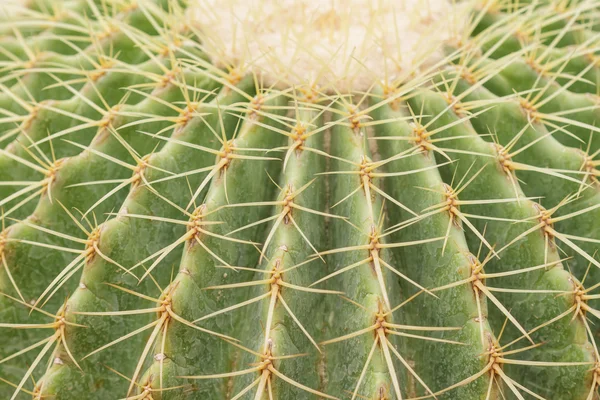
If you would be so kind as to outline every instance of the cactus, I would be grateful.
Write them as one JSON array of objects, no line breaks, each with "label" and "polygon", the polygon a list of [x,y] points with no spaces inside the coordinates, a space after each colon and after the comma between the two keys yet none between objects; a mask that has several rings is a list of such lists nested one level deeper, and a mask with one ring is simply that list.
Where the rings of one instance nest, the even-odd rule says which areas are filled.
[{"label": "cactus", "polygon": [[600,6],[596,0],[380,1],[352,0],[348,7],[301,0],[286,3],[201,0],[33,0],[0,5],[0,361],[0,397],[8,399],[335,399],[600,400],[600,355],[597,342],[600,311],[600,147]]}]

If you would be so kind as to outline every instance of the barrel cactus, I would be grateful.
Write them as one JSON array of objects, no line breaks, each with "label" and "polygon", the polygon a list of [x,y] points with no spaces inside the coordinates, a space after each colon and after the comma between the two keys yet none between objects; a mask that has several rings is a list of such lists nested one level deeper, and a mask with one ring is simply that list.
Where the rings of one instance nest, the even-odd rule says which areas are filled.
[{"label": "barrel cactus", "polygon": [[0,397],[4,399],[370,399],[499,399],[600,400],[600,356],[596,339],[600,334],[600,115],[600,3],[596,0],[385,0],[319,1],[297,0],[22,0],[0,4]]}]

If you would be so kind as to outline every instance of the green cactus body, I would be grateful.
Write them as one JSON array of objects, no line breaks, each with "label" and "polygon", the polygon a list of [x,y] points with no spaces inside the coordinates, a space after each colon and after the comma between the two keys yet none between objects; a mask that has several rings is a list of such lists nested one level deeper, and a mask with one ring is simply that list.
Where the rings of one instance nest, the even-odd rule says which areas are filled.
[{"label": "green cactus body", "polygon": [[597,323],[600,318],[600,139],[600,7],[597,0],[521,2],[506,0],[452,2],[445,0],[349,1],[348,7],[297,0],[291,2],[216,0],[34,0],[0,5],[0,324],[0,397],[8,399],[253,400],[322,399],[599,400],[600,360]]}]

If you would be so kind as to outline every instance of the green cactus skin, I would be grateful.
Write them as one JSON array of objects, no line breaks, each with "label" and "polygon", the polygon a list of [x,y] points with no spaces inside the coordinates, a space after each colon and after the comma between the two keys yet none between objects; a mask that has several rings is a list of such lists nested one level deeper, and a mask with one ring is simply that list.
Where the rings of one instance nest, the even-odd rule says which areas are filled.
[{"label": "green cactus skin", "polygon": [[[467,369],[474,375],[485,367],[485,359],[480,357],[495,339],[487,320],[487,304],[481,297],[478,305],[472,289],[466,284],[436,293],[439,298],[423,295],[403,307],[404,323],[437,326],[451,326],[464,328],[458,333],[446,332],[443,336],[469,345],[465,348],[419,340],[409,339],[405,346],[409,359],[421,359],[420,364],[425,367],[416,371],[426,382],[431,382],[432,391],[442,390],[460,380]],[[447,243],[435,242],[417,246],[418,251],[408,248],[399,248],[394,251],[400,263],[407,266],[407,272],[417,281],[428,287],[440,287],[448,283],[468,278],[471,274],[472,262],[463,231],[454,223],[450,224],[450,216],[445,213],[440,213],[422,221],[415,221],[411,228],[398,230],[392,236],[395,240],[402,241],[422,240],[431,237],[444,237],[450,225],[450,231]],[[419,210],[438,204],[443,200],[444,184],[437,169],[435,156],[429,154],[412,156],[390,162],[385,169],[389,175],[385,180],[390,190],[389,195],[410,209]],[[375,128],[379,143],[383,143],[381,154],[383,160],[392,158],[399,154],[409,154],[413,146],[407,142],[387,139],[399,136],[412,136],[413,129],[405,120],[380,125]],[[482,379],[459,388],[452,394],[461,398],[470,398],[487,389],[491,379]],[[382,120],[392,120],[406,117],[406,111],[398,109],[394,104],[374,110],[373,117]],[[415,219],[414,215],[399,210],[389,215],[390,226]],[[452,359],[461,358],[461,368],[457,370],[455,362],[440,364],[439,368],[426,368],[428,359]],[[412,295],[419,292],[414,286],[401,281],[401,288]],[[413,174],[392,175],[401,171],[419,171]],[[399,184],[400,180],[409,182]],[[440,306],[445,308],[438,312]],[[425,189],[437,190],[432,192]]]},{"label": "green cactus skin", "polygon": [[472,17],[463,39],[444,45],[445,58],[433,69],[416,69],[403,82],[379,82],[368,90],[345,93],[315,85],[268,85],[246,65],[212,65],[209,42],[186,15],[187,2],[159,0],[35,0],[18,7],[14,17],[0,12],[0,329],[0,399],[179,399],[331,399],[600,400],[600,356],[597,343],[600,297],[600,139],[600,7],[597,1],[475,1],[466,3]]}]

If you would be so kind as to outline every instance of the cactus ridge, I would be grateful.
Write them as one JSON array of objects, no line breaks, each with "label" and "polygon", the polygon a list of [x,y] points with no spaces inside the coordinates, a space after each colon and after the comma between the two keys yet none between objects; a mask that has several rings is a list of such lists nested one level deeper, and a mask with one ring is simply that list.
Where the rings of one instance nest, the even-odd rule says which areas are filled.
[{"label": "cactus ridge", "polygon": [[420,65],[396,80],[385,78],[365,91],[342,92],[334,85],[291,85],[283,75],[273,82],[253,69],[252,61],[222,64],[212,36],[190,18],[187,2],[155,0],[36,0],[0,7],[0,332],[0,397],[10,399],[314,399],[507,399],[590,400],[599,399],[600,367],[596,323],[600,316],[600,198],[599,83],[600,9],[596,0],[518,2],[506,0],[464,2],[470,16],[464,34],[444,44],[442,60],[431,66]]}]

